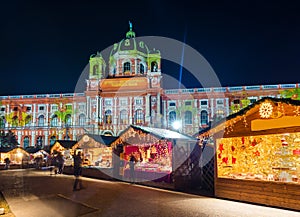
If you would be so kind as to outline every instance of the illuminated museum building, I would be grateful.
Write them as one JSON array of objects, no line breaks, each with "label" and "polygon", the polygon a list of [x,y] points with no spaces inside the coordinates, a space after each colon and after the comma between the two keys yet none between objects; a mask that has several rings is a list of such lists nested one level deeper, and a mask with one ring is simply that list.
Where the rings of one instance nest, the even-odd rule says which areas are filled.
[{"label": "illuminated museum building", "polygon": [[21,147],[33,146],[37,145],[46,146],[54,143],[56,139],[68,139],[75,140],[81,135],[85,133],[118,135],[131,124],[172,129],[174,121],[179,121],[181,125],[178,131],[191,135],[208,126],[211,121],[215,121],[241,109],[244,103],[250,104],[264,96],[280,97],[280,90],[297,88],[300,84],[243,86],[182,89],[162,89],[161,56],[159,50],[149,49],[144,42],[135,37],[135,33],[130,29],[126,34],[126,38],[115,44],[112,48],[108,62],[104,60],[100,53],[91,56],[89,62],[89,76],[86,81],[86,90],[82,93],[48,94],[1,96],[0,125],[5,131],[12,130],[16,135]]}]

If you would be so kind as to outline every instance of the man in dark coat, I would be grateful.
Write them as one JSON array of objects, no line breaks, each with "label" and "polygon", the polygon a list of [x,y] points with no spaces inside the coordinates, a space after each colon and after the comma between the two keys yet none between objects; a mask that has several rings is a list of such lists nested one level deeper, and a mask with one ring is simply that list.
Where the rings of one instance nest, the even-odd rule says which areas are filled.
[{"label": "man in dark coat", "polygon": [[78,151],[77,154],[74,155],[74,173],[75,179],[73,187],[73,191],[79,190],[83,188],[81,179],[82,171],[82,165],[83,161],[82,159],[82,155],[80,151]]}]

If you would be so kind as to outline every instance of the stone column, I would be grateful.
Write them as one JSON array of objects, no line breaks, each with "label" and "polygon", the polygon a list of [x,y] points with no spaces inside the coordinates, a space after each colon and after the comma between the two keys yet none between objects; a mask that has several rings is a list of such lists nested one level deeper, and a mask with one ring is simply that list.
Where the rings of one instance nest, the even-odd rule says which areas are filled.
[{"label": "stone column", "polygon": [[30,131],[32,132],[31,137],[31,146],[35,146],[35,131]]},{"label": "stone column", "polygon": [[21,131],[18,131],[17,133],[18,139],[18,143],[19,143],[22,148],[23,146],[21,143],[22,135]]},{"label": "stone column", "polygon": [[49,144],[48,145],[48,140],[49,132],[48,131],[44,131],[45,139],[44,146],[48,146]]},{"label": "stone column", "polygon": [[147,94],[145,98],[146,98],[145,114],[145,119],[146,123],[150,123],[150,111],[151,107],[150,100],[150,94]]},{"label": "stone column", "polygon": [[133,124],[132,117],[133,114],[132,113],[133,108],[132,101],[132,97],[129,97],[129,124]]},{"label": "stone column", "polygon": [[117,113],[117,97],[114,97],[113,112],[112,110],[113,114],[112,113],[113,117],[113,120],[112,121],[113,125],[117,125],[118,114]]}]

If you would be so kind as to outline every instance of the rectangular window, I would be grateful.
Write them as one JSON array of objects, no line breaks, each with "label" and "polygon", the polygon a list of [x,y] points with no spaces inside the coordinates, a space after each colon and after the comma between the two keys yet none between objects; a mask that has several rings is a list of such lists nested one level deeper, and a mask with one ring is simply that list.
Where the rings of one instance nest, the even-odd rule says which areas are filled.
[{"label": "rectangular window", "polygon": [[186,101],[185,104],[185,106],[191,106],[191,101]]},{"label": "rectangular window", "polygon": [[208,101],[206,100],[201,100],[200,103],[201,106],[207,106],[208,105]]},{"label": "rectangular window", "polygon": [[257,101],[257,100],[253,98],[249,100],[251,101],[250,102],[251,104]]},{"label": "rectangular window", "polygon": [[240,100],[238,99],[232,101],[234,102],[232,103],[236,104],[240,104]]},{"label": "rectangular window", "polygon": [[27,106],[26,109],[26,111],[31,111],[31,107],[29,106]]},{"label": "rectangular window", "polygon": [[14,107],[13,110],[14,111],[18,111],[18,107]]},{"label": "rectangular window", "polygon": [[127,99],[120,99],[119,103],[121,107],[122,106],[126,106],[127,104]]},{"label": "rectangular window", "polygon": [[219,99],[215,102],[217,102],[217,105],[223,105],[224,101],[221,99]]},{"label": "rectangular window", "polygon": [[105,100],[104,103],[105,101],[105,106],[112,106],[112,99],[105,99]]},{"label": "rectangular window", "polygon": [[44,106],[39,106],[39,111],[44,111]]},{"label": "rectangular window", "polygon": [[135,99],[135,105],[142,105],[143,101],[142,99]]},{"label": "rectangular window", "polygon": [[58,105],[52,105],[51,109],[53,113],[54,112],[58,110]]},{"label": "rectangular window", "polygon": [[72,110],[72,105],[66,105],[66,109],[68,110]]},{"label": "rectangular window", "polygon": [[4,112],[5,111],[5,107],[1,107],[1,111]]},{"label": "rectangular window", "polygon": [[82,111],[86,110],[85,109],[85,105],[84,104],[80,104],[79,106],[79,110]]},{"label": "rectangular window", "polygon": [[169,106],[176,106],[176,103],[175,102],[171,102],[170,101]]}]

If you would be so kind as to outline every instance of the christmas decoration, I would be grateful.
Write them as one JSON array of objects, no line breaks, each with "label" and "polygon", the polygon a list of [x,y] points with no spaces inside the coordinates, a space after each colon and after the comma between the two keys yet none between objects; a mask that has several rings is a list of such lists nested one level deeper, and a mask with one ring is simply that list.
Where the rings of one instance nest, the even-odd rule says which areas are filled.
[{"label": "christmas decoration", "polygon": [[259,111],[260,117],[264,118],[268,118],[272,115],[273,107],[271,104],[272,103],[267,102],[263,102],[265,103],[262,103],[259,109]]}]

